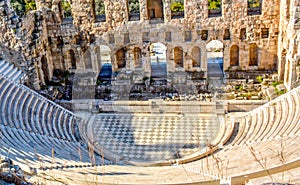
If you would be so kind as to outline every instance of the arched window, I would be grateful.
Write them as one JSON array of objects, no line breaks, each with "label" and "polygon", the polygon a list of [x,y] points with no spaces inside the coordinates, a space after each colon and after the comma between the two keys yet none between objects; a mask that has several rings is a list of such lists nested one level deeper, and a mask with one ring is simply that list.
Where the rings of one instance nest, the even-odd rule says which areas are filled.
[{"label": "arched window", "polygon": [[239,47],[237,45],[233,45],[230,50],[230,66],[239,66]]},{"label": "arched window", "polygon": [[254,15],[261,14],[261,10],[262,0],[247,0],[248,15]]},{"label": "arched window", "polygon": [[180,47],[175,47],[174,50],[174,57],[175,67],[183,67],[183,49]]},{"label": "arched window", "polygon": [[141,49],[137,47],[136,46],[133,50],[134,62],[134,66],[136,67],[141,66],[142,63],[141,58]]},{"label": "arched window", "polygon": [[116,58],[117,64],[119,69],[127,67],[126,66],[126,60],[125,56],[126,57],[125,53],[125,49],[123,48],[119,50],[116,52]]},{"label": "arched window", "polygon": [[95,18],[96,22],[105,22],[106,20],[105,7],[104,0],[94,0],[94,10]]},{"label": "arched window", "polygon": [[193,67],[201,67],[201,51],[199,47],[195,46],[194,48],[193,46],[192,53],[192,63]]},{"label": "arched window", "polygon": [[139,0],[130,0],[128,1],[129,15],[129,20],[132,21],[136,21],[140,20],[140,9]]},{"label": "arched window", "polygon": [[184,18],[184,0],[172,0],[171,3],[171,17],[172,19],[179,18]]},{"label": "arched window", "polygon": [[254,43],[255,44],[250,44],[249,55],[249,66],[257,66],[258,64],[258,46]]},{"label": "arched window", "polygon": [[222,1],[220,0],[208,0],[208,17],[215,17],[222,16]]}]

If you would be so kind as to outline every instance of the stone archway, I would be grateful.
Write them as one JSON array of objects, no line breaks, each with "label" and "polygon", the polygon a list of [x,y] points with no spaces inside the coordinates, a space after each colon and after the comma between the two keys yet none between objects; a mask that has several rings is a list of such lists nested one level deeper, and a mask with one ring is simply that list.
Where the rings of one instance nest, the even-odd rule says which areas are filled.
[{"label": "stone archway", "polygon": [[138,47],[134,47],[133,52],[133,61],[134,67],[138,67],[142,66],[142,58],[141,49]]},{"label": "stone archway", "polygon": [[192,48],[192,54],[191,52],[192,58],[192,66],[195,67],[201,67],[201,49],[199,47],[195,46]]},{"label": "stone archway", "polygon": [[207,75],[209,79],[223,79],[224,74],[223,71],[223,55],[224,45],[221,41],[217,40],[212,40],[206,45],[207,59],[207,66],[208,72],[207,70]]},{"label": "stone archway", "polygon": [[233,45],[230,49],[230,66],[239,66],[239,47],[237,45]]},{"label": "stone archway", "polygon": [[178,46],[176,47],[175,47],[173,51],[174,57],[175,68],[178,67],[184,68],[183,67],[183,51],[182,47]]},{"label": "stone archway", "polygon": [[151,71],[151,76],[152,78],[161,79],[166,79],[167,77],[167,67],[166,52],[167,48],[164,44],[157,42],[156,43],[152,43],[150,46],[150,53]]},{"label": "stone archway", "polygon": [[100,79],[100,82],[110,82],[112,77],[113,67],[112,68],[111,54],[111,50],[108,46],[104,45],[100,45],[99,50],[99,54],[97,54],[98,58],[97,63],[98,61],[98,66],[100,66],[98,78],[99,81]]},{"label": "stone archway", "polygon": [[119,69],[126,68],[126,52],[124,48],[122,48],[118,50],[115,55],[116,56],[116,60],[118,68]]},{"label": "stone archway", "polygon": [[251,66],[258,66],[258,57],[259,51],[258,47],[256,43],[252,43],[251,45],[250,43],[249,50],[249,61],[248,65]]},{"label": "stone archway", "polygon": [[112,66],[111,55],[111,50],[108,46],[104,45],[100,45],[100,61],[98,62],[101,62],[101,65],[106,64],[111,64]]}]

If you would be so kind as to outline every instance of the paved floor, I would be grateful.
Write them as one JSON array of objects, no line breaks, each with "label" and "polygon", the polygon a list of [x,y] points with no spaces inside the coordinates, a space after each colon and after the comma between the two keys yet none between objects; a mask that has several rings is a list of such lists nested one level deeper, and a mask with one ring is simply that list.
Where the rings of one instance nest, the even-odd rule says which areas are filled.
[{"label": "paved floor", "polygon": [[208,143],[215,138],[219,130],[219,123],[216,115],[197,116],[199,115],[192,116],[153,114],[125,115],[127,114],[99,114],[91,118],[94,120],[88,128],[91,128],[88,132],[90,138],[99,144],[102,148],[111,152],[130,161],[141,162],[152,162],[179,158],[191,154],[200,150],[204,150]]}]

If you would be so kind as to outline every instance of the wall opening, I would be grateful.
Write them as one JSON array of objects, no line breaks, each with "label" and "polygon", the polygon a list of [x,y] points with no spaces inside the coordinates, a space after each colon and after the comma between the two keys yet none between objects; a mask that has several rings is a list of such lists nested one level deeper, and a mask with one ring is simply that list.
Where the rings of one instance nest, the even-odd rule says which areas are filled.
[{"label": "wall opening", "polygon": [[247,28],[242,28],[240,31],[240,40],[244,41],[245,39],[246,41],[247,36],[246,32],[247,34],[246,29]]},{"label": "wall opening", "polygon": [[222,16],[222,1],[220,0],[208,0],[208,17],[217,17]]},{"label": "wall opening", "polygon": [[165,32],[165,41],[168,42],[172,42],[172,33],[170,32]]},{"label": "wall opening", "polygon": [[262,0],[247,0],[247,3],[248,15],[256,15],[261,14]]},{"label": "wall opening", "polygon": [[283,49],[281,53],[281,60],[278,73],[279,73],[280,77],[280,80],[283,80],[284,78],[285,69],[286,65],[285,67],[286,63],[286,57],[287,53],[286,49]]},{"label": "wall opening", "polygon": [[210,79],[223,79],[224,75],[223,70],[223,53],[224,47],[223,43],[217,40],[213,40],[209,42],[206,47],[207,57],[207,77]]},{"label": "wall opening", "polygon": [[84,59],[85,65],[85,69],[93,69],[92,63],[91,54],[90,50],[88,50],[85,52]]},{"label": "wall opening", "polygon": [[63,13],[63,23],[72,23],[73,21],[72,14],[71,5],[68,0],[62,0],[61,5]]},{"label": "wall opening", "polygon": [[194,48],[193,46],[192,53],[192,66],[195,67],[201,67],[201,49],[199,47],[195,46]]},{"label": "wall opening", "polygon": [[136,21],[140,20],[140,7],[139,0],[130,0],[128,1],[129,15],[129,21]]},{"label": "wall opening", "polygon": [[224,31],[223,40],[230,40],[230,30],[229,29],[225,29]]},{"label": "wall opening", "polygon": [[68,65],[70,69],[76,69],[76,59],[75,52],[72,50],[68,50],[70,51],[67,51],[64,57],[64,60],[66,64],[65,68],[66,70]]},{"label": "wall opening", "polygon": [[167,77],[167,68],[166,51],[167,49],[165,45],[161,43],[157,42],[158,43],[152,43],[150,46],[150,51],[151,69],[151,78],[154,80],[165,80]]},{"label": "wall opening", "polygon": [[230,66],[239,66],[239,47],[237,45],[233,45],[230,50]]},{"label": "wall opening", "polygon": [[133,57],[134,63],[134,67],[141,67],[142,65],[142,64],[141,49],[137,47],[136,46],[133,50]]},{"label": "wall opening", "polygon": [[44,55],[41,59],[41,67],[43,74],[44,82],[47,84],[50,80],[49,75],[49,71],[48,64],[47,60],[45,56]]},{"label": "wall opening", "polygon": [[175,47],[173,51],[174,57],[175,67],[182,67],[183,69],[183,51],[182,47],[178,47],[180,46],[176,47]]},{"label": "wall opening", "polygon": [[106,20],[105,7],[104,0],[94,0],[94,9],[95,21],[98,22],[105,22]]},{"label": "wall opening", "polygon": [[171,3],[171,18],[173,19],[184,18],[184,0],[172,0]]},{"label": "wall opening", "polygon": [[201,40],[207,40],[208,38],[208,30],[201,30],[201,34],[200,32],[201,36]]},{"label": "wall opening", "polygon": [[269,36],[269,29],[267,28],[261,28],[261,38],[268,38]]},{"label": "wall opening", "polygon": [[254,44],[250,44],[249,53],[249,66],[257,66],[258,64],[258,48],[257,44],[253,43]]},{"label": "wall opening", "polygon": [[184,34],[184,41],[186,42],[190,42],[192,39],[192,35],[191,31],[185,31]]},{"label": "wall opening", "polygon": [[100,61],[97,62],[101,63],[98,65],[102,67],[101,68],[98,77],[97,83],[100,84],[110,84],[112,76],[112,70],[111,55],[111,51],[109,47],[104,45],[100,45]]},{"label": "wall opening", "polygon": [[115,44],[115,41],[114,34],[108,34],[108,40],[109,44]]},{"label": "wall opening", "polygon": [[129,33],[124,33],[124,45],[131,43],[130,42],[130,37]]},{"label": "wall opening", "polygon": [[126,52],[124,48],[120,49],[116,52],[116,59],[118,67],[118,69],[121,69],[126,67]]},{"label": "wall opening", "polygon": [[162,0],[147,0],[148,19],[151,20],[163,20],[164,15],[163,12],[163,4]]}]

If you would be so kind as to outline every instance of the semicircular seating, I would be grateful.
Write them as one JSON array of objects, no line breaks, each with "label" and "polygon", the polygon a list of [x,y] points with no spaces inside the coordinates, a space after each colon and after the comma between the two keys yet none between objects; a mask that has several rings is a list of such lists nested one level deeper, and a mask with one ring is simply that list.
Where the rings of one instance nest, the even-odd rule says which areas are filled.
[{"label": "semicircular seating", "polygon": [[240,127],[239,131],[236,137],[230,145],[240,145],[246,143],[250,143],[276,139],[281,138],[284,136],[293,136],[299,133],[300,121],[299,117],[300,109],[299,102],[300,104],[300,87],[297,87],[289,92],[269,102],[264,105],[245,114],[245,115],[233,117],[233,122],[239,123]]},{"label": "semicircular seating", "polygon": [[[85,145],[76,137],[75,128],[78,118],[71,112],[45,98],[22,84],[18,84],[0,75],[0,108],[1,112],[0,125],[0,155],[6,155],[28,172],[32,168],[38,169],[37,174],[42,175],[46,173],[64,179],[70,179],[77,183],[96,183],[101,178],[103,183],[120,184],[128,183],[139,184],[143,183],[158,184],[170,184],[208,182],[219,182],[229,180],[233,184],[243,184],[246,176],[248,180],[257,178],[257,175],[268,176],[290,169],[300,173],[299,168],[294,167],[300,165],[300,137],[299,133],[300,127],[300,87],[293,90],[244,115],[230,118],[233,121],[225,124],[239,123],[236,135],[226,129],[222,131],[224,136],[219,138],[226,143],[229,134],[235,136],[230,144],[225,144],[214,153],[209,153],[205,156],[194,161],[183,164],[178,160],[178,165],[154,167],[142,167],[123,165],[115,165],[94,153],[94,147]],[[117,119],[107,115],[107,121]],[[138,121],[144,117],[133,117]]]}]

